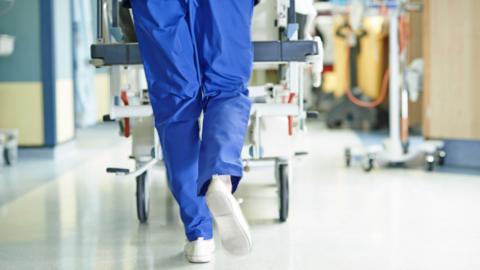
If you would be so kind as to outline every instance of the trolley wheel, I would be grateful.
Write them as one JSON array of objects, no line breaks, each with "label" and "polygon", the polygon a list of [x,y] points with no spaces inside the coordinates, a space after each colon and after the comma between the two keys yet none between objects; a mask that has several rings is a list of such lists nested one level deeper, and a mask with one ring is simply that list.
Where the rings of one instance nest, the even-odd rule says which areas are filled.
[{"label": "trolley wheel", "polygon": [[428,154],[425,158],[425,162],[426,170],[430,172],[434,170],[435,166],[435,158],[433,154]]},{"label": "trolley wheel", "polygon": [[345,159],[345,165],[347,168],[351,166],[352,156],[351,150],[350,148],[346,148],[345,151],[344,155]]},{"label": "trolley wheel", "polygon": [[437,162],[439,166],[444,166],[445,164],[446,152],[444,150],[440,150],[439,152],[438,150],[437,157],[438,155],[438,160]]},{"label": "trolley wheel", "polygon": [[372,156],[367,156],[364,161],[362,167],[365,172],[370,172],[374,167],[374,160]]},{"label": "trolley wheel", "polygon": [[145,171],[145,172],[138,176],[137,176],[136,180],[137,184],[136,194],[137,214],[138,220],[139,218],[140,223],[146,223],[148,219],[149,209],[149,200],[148,179],[148,171]]},{"label": "trolley wheel", "polygon": [[278,168],[279,186],[279,219],[281,222],[285,222],[288,218],[289,210],[289,181],[288,168],[288,164],[280,164]]}]

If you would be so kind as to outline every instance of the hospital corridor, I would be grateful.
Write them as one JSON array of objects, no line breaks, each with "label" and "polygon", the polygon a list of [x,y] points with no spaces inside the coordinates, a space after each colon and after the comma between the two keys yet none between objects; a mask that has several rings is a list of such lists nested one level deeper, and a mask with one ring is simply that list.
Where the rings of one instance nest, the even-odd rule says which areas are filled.
[{"label": "hospital corridor", "polygon": [[131,179],[118,179],[104,174],[105,164],[123,161],[117,157],[129,147],[114,136],[110,126],[93,128],[78,134],[73,161],[38,164],[35,160],[26,159],[24,163],[3,173],[2,203],[0,228],[2,245],[0,249],[2,269],[263,269],[354,269],[475,269],[480,265],[478,244],[480,220],[475,213],[480,202],[479,171],[453,170],[431,174],[422,170],[407,171],[399,169],[366,174],[360,169],[344,171],[343,156],[336,149],[348,143],[357,143],[358,139],[350,132],[329,132],[319,124],[312,124],[304,143],[309,145],[310,155],[297,161],[291,193],[291,215],[287,223],[277,222],[277,200],[274,180],[267,170],[246,175],[245,183],[236,194],[245,201],[241,205],[251,226],[254,245],[251,256],[234,258],[219,249],[213,264],[192,266],[185,262],[180,248],[185,242],[176,206],[167,189],[163,167],[155,168],[150,194],[150,218],[148,224],[139,224],[135,218],[135,190]]},{"label": "hospital corridor", "polygon": [[0,270],[180,269],[377,270],[480,270],[480,97],[476,81],[480,74],[475,66],[480,60],[480,26],[477,22],[480,1],[470,0],[199,0],[0,0]]}]

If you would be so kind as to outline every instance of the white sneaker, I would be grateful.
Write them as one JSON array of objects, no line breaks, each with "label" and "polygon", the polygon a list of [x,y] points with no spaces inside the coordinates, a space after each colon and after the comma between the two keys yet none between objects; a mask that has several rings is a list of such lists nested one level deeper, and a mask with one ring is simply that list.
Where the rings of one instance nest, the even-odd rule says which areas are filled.
[{"label": "white sneaker", "polygon": [[184,249],[185,255],[188,261],[192,263],[207,263],[211,261],[213,257],[215,248],[214,240],[212,239],[206,240],[202,237],[194,241],[187,242]]},{"label": "white sneaker", "polygon": [[[213,176],[206,194],[206,198],[207,204],[218,228],[223,247],[229,252],[236,255],[244,255],[250,252],[252,247],[252,243],[249,226],[245,218],[237,201],[231,193],[231,188],[225,181],[225,176]],[[228,180],[230,180],[230,176],[228,176]]]}]

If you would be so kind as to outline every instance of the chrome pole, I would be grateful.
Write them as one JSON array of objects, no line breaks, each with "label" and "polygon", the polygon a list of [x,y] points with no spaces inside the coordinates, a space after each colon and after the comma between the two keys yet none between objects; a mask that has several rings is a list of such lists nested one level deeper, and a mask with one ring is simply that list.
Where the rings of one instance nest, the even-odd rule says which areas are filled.
[{"label": "chrome pole", "polygon": [[103,35],[104,37],[103,28],[103,1],[105,0],[97,0],[97,38],[98,42],[103,43]]}]

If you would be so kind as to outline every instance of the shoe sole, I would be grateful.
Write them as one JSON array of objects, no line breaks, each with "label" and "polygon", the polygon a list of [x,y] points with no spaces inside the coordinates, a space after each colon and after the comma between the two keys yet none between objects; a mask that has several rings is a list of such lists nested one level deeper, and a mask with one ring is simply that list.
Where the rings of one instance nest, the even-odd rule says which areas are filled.
[{"label": "shoe sole", "polygon": [[252,244],[249,232],[248,224],[245,219],[238,203],[232,195],[219,191],[214,191],[207,194],[206,198],[207,204],[213,217],[219,231],[223,247],[229,252],[235,255],[245,255],[251,251]]},{"label": "shoe sole", "polygon": [[209,263],[212,259],[213,256],[197,256],[191,257],[185,256],[187,260],[191,263]]}]

